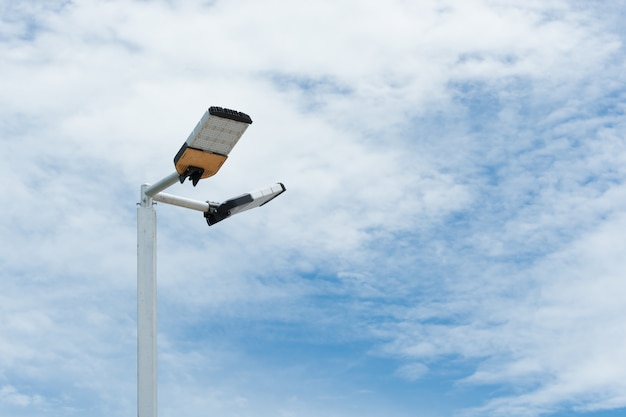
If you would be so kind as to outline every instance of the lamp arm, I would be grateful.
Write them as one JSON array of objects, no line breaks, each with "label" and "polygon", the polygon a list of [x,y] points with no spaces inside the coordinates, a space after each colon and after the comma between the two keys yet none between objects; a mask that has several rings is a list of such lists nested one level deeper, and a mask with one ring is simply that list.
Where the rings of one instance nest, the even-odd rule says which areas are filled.
[{"label": "lamp arm", "polygon": [[179,173],[175,172],[153,184],[145,184],[147,185],[144,190],[144,194],[148,197],[153,197],[160,192],[180,181],[179,180]]}]

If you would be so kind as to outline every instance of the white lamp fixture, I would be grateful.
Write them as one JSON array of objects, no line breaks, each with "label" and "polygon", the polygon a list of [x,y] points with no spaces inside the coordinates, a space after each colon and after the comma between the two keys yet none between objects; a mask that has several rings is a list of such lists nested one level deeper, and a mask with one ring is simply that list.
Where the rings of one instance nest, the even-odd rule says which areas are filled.
[{"label": "white lamp fixture", "polygon": [[235,214],[254,208],[262,206],[287,190],[282,183],[278,183],[270,187],[238,196],[230,199],[220,204],[216,203],[209,203],[209,209],[204,215],[209,226],[210,226]]}]

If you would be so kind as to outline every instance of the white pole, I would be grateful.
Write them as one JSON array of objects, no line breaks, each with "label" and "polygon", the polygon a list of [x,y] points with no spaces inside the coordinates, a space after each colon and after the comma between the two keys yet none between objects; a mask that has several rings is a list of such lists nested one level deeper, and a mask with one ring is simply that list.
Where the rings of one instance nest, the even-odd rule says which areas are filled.
[{"label": "white pole", "polygon": [[138,345],[137,356],[137,407],[138,417],[157,417],[157,297],[156,274],[156,212],[153,206],[152,199],[145,194],[146,184],[141,187],[141,203],[137,210],[137,339]]},{"label": "white pole", "polygon": [[164,190],[179,181],[179,175],[177,172],[173,172],[173,173],[164,178],[157,182],[151,185],[145,183],[145,187],[142,187],[142,198],[145,194],[145,196],[152,197],[159,192]]},{"label": "white pole", "polygon": [[207,212],[210,208],[210,204],[207,202],[199,201],[187,198],[165,193],[158,193],[151,198],[156,201],[165,203],[203,212]]}]

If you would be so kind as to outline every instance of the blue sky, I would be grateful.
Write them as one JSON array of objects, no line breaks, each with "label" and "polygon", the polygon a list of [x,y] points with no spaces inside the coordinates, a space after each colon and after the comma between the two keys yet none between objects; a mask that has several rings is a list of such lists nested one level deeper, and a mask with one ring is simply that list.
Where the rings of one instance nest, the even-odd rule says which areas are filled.
[{"label": "blue sky", "polygon": [[174,171],[172,158],[209,105],[246,111],[254,121],[219,173],[194,188],[187,183],[168,190],[189,198],[218,201],[280,181],[289,191],[269,205],[208,228],[200,213],[158,204],[159,415],[246,417],[379,416],[461,417],[618,416],[626,409],[626,284],[623,260],[626,255],[626,163],[624,4],[607,1],[430,0],[214,1],[4,1],[0,1],[0,123],[2,196],[0,228],[0,416],[127,416],[136,413],[136,207],[141,183],[157,181]]}]

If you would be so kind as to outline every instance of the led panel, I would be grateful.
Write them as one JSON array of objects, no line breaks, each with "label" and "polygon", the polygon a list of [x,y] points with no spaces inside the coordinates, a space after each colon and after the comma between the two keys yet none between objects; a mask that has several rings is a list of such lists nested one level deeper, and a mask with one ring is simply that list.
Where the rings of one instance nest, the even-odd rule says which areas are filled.
[{"label": "led panel", "polygon": [[243,113],[215,107],[211,107],[204,115],[186,141],[187,146],[204,151],[227,156],[252,122],[250,118]]}]

